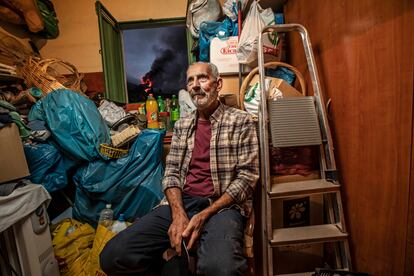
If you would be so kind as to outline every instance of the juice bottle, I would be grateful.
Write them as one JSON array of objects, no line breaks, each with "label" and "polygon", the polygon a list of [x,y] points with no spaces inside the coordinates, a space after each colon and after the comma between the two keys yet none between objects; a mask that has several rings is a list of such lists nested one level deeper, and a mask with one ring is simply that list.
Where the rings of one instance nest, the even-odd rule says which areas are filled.
[{"label": "juice bottle", "polygon": [[147,128],[157,129],[159,127],[158,122],[158,106],[157,102],[153,96],[153,94],[149,94],[149,95],[146,102],[146,110],[147,124]]}]

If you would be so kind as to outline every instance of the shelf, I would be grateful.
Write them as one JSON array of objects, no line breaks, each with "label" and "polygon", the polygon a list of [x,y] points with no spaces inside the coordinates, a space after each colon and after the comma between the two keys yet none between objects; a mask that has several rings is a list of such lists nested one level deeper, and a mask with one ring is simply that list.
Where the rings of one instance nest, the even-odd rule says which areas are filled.
[{"label": "shelf", "polygon": [[19,83],[23,83],[24,81],[23,79],[17,76],[8,74],[1,74],[0,72],[0,84],[8,84]]},{"label": "shelf", "polygon": [[323,225],[306,226],[304,227],[289,228],[273,229],[273,238],[270,242],[271,246],[275,247],[280,246],[284,246],[298,244],[305,244],[318,243],[339,241],[342,240],[347,240],[348,234],[341,231],[337,225],[333,224],[325,224]]},{"label": "shelf", "polygon": [[272,184],[271,189],[269,195],[271,199],[284,198],[288,197],[309,195],[314,194],[331,193],[336,192],[340,190],[340,185],[330,182],[325,179],[314,179],[316,180],[311,180],[291,182],[281,183],[276,183]]}]

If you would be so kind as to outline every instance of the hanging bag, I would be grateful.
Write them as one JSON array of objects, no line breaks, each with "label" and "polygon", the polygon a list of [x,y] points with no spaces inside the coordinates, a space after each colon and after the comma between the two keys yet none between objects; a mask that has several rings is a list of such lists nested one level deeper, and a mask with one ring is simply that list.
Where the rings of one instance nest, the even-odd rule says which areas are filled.
[{"label": "hanging bag", "polygon": [[[260,6],[257,1],[253,1],[251,5],[248,13],[245,20],[237,49],[237,56],[239,63],[246,64],[251,64],[257,60],[258,37],[262,29],[266,26],[274,23],[274,14],[271,8],[263,9]],[[265,41],[264,46],[273,48],[276,47],[277,39],[272,38]]]},{"label": "hanging bag", "polygon": [[188,6],[187,17],[187,21],[186,23],[188,30],[189,28],[193,37],[198,38],[199,34],[200,24],[204,21],[216,21],[220,17],[221,13],[221,8],[220,3],[216,0],[192,0]]}]

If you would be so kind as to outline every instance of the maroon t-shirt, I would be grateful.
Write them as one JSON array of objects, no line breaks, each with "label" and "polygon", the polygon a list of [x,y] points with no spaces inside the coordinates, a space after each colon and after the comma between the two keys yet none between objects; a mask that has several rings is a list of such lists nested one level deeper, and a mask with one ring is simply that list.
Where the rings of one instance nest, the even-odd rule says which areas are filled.
[{"label": "maroon t-shirt", "polygon": [[194,196],[208,197],[214,194],[214,188],[211,176],[210,163],[210,151],[211,129],[211,125],[210,121],[198,119],[195,135],[194,147],[188,171],[186,178],[186,183],[184,186],[184,193]]}]

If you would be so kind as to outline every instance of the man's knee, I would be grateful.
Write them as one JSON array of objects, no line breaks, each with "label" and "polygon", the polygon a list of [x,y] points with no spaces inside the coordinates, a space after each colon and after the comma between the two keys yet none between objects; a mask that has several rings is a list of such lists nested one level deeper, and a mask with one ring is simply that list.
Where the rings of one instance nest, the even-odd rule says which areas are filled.
[{"label": "man's knee", "polygon": [[121,246],[119,246],[120,244],[111,240],[110,240],[103,249],[101,253],[100,254],[100,264],[101,268],[104,272],[108,274],[112,274],[118,271],[117,265],[119,256],[125,256],[125,247]]},{"label": "man's knee", "polygon": [[226,254],[228,255],[215,254],[215,255],[202,259],[198,259],[197,264],[197,275],[210,276],[232,276],[245,275],[247,268],[247,262],[243,255]]}]

